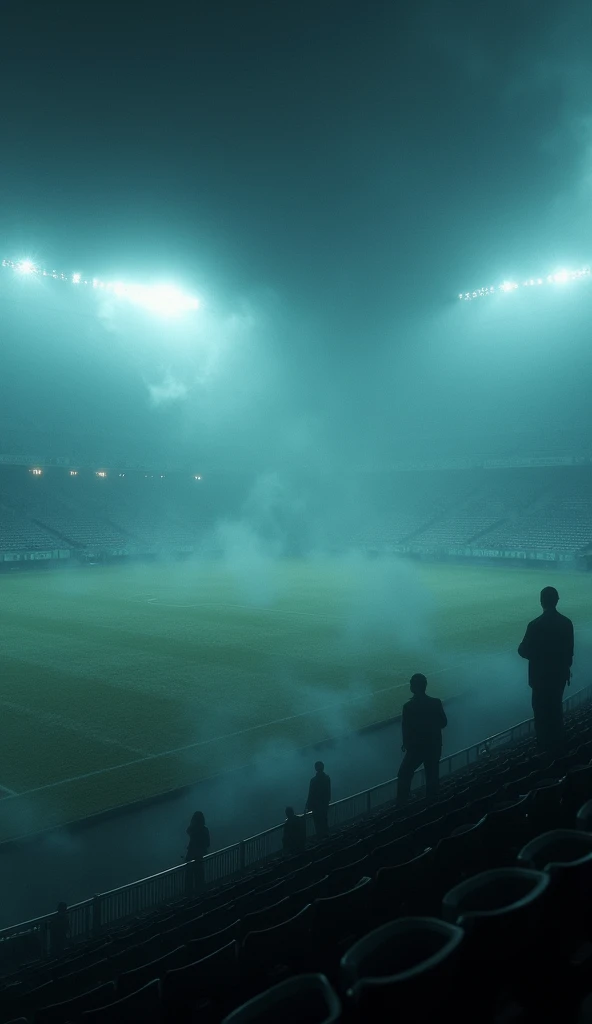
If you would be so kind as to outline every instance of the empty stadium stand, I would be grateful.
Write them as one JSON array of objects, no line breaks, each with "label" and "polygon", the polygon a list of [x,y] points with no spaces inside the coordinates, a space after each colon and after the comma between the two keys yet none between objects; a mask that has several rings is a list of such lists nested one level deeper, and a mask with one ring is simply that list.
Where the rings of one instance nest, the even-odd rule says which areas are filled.
[{"label": "empty stadium stand", "polygon": [[[331,523],[330,544],[339,547],[359,546],[367,550],[472,557],[487,555],[492,557],[574,561],[592,551],[592,465],[418,471],[366,474],[360,484],[359,518],[340,532],[339,522]],[[108,472],[102,476],[90,471],[72,472],[64,467],[51,467],[35,476],[23,466],[0,466],[0,554],[68,549],[74,557],[106,557],[195,551],[218,518],[233,514],[229,492],[209,481],[206,487],[192,475],[176,473]]]}]

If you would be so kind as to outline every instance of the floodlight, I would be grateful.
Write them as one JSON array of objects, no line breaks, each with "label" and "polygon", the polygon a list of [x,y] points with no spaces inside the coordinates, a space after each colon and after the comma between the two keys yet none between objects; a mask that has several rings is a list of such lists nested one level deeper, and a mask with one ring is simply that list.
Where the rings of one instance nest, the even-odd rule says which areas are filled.
[{"label": "floodlight", "polygon": [[554,274],[553,277],[554,281],[558,283],[566,283],[569,279],[569,274],[567,270],[563,269]]},{"label": "floodlight", "polygon": [[160,316],[174,317],[200,309],[200,303],[198,299],[183,292],[178,288],[170,284],[141,284],[127,283],[120,280],[112,282],[103,281],[95,277],[91,279],[82,278],[81,273],[64,274],[55,270],[50,271],[37,267],[31,259],[16,261],[3,259],[2,267],[11,269],[16,272],[27,275],[35,274],[78,285],[90,286],[94,289],[101,289]]}]

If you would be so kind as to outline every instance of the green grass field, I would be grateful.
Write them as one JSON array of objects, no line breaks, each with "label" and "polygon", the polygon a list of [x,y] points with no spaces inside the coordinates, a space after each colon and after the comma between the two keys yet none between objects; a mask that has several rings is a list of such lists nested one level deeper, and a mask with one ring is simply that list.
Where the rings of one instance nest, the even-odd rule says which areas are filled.
[{"label": "green grass field", "polygon": [[[447,699],[466,687],[456,668],[468,654],[515,649],[525,620],[537,614],[537,593],[546,580],[539,571],[435,565],[418,567],[395,561],[370,562],[357,558],[246,566],[234,573],[216,563],[84,568],[0,576],[0,840],[56,825],[163,792],[251,762],[289,745],[303,746],[395,716],[408,695],[407,682],[412,671],[426,671],[432,692]],[[591,580],[587,575],[552,574],[577,629],[589,625]]]}]

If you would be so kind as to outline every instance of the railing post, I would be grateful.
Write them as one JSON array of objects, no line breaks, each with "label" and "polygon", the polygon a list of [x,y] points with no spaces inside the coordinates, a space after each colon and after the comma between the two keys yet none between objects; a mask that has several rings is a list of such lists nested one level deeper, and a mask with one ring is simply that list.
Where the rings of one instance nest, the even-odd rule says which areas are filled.
[{"label": "railing post", "polygon": [[370,812],[372,808],[372,804],[371,797],[372,790],[369,789],[366,794],[366,812]]},{"label": "railing post", "polygon": [[92,899],[93,916],[92,921],[92,927],[93,935],[96,936],[100,933],[102,926],[102,902],[100,896],[95,894]]},{"label": "railing post", "polygon": [[241,840],[239,843],[239,870],[241,874],[244,874],[245,868],[245,841]]}]

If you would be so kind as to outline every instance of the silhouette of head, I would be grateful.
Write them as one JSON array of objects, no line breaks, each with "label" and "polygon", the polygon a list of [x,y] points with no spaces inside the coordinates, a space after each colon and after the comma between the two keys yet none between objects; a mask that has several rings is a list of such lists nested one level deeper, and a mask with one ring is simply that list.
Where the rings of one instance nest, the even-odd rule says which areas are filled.
[{"label": "silhouette of head", "polygon": [[287,819],[289,819],[295,817],[295,813],[293,807],[289,806],[285,808],[285,814]]},{"label": "silhouette of head", "polygon": [[427,686],[427,678],[422,674],[417,673],[412,676],[410,682],[410,689],[413,694],[425,694]]},{"label": "silhouette of head", "polygon": [[200,826],[205,827],[205,818],[203,812],[197,810],[193,815],[191,821],[191,827],[196,827]]},{"label": "silhouette of head", "polygon": [[557,590],[553,586],[548,586],[543,588],[540,594],[540,602],[543,610],[554,609],[558,603],[559,597]]},{"label": "silhouette of head", "polygon": [[318,774],[319,773],[324,771],[324,763],[321,761],[317,761],[315,764],[315,770]]}]

